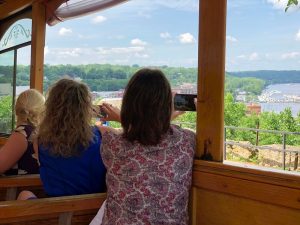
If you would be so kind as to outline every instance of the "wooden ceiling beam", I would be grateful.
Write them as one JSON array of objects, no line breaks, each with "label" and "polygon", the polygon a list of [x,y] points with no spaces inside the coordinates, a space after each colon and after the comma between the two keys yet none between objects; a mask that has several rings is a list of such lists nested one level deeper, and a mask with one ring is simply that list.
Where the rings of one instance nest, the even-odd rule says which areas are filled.
[{"label": "wooden ceiling beam", "polygon": [[26,8],[32,5],[33,1],[34,2],[38,0],[19,0],[17,1],[5,1],[4,3],[0,4],[0,20],[4,19]]}]

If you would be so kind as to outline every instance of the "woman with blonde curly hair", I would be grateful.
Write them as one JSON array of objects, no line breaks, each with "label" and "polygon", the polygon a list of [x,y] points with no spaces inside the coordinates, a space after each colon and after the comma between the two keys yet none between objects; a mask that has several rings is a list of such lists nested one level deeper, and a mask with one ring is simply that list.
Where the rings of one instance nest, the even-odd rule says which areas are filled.
[{"label": "woman with blonde curly hair", "polygon": [[[91,126],[91,121],[93,113],[92,99],[88,88],[86,84],[70,79],[65,78],[56,82],[50,89],[46,99],[44,116],[39,128],[38,139],[38,149],[35,149],[38,153],[40,165],[40,175],[46,194],[50,196],[60,196],[84,194],[102,192],[106,192],[105,178],[106,170],[103,164],[99,150],[101,142],[101,134],[97,128]],[[23,192],[18,199],[26,199],[35,197],[28,193]]]},{"label": "woman with blonde curly hair", "polygon": [[39,124],[44,107],[45,99],[41,93],[34,89],[30,89],[23,92],[18,96],[15,107],[15,112],[17,120],[16,125],[17,126],[13,133],[10,136],[5,144],[0,150],[0,173],[5,173],[6,175],[29,174],[35,174],[39,172],[37,160],[35,158],[33,147],[33,141],[36,131],[36,129]]}]

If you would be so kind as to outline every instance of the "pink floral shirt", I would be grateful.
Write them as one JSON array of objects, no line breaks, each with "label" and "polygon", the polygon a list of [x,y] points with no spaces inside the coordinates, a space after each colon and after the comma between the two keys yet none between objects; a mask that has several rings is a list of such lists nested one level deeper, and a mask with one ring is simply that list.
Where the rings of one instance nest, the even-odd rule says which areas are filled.
[{"label": "pink floral shirt", "polygon": [[191,186],[193,158],[195,147],[195,134],[191,131],[172,125],[169,131],[158,146],[144,146],[136,142],[131,143],[124,139],[122,135],[109,132],[103,134],[101,152],[104,163],[107,169],[106,181],[108,190],[107,193],[107,202],[102,225],[128,225],[153,224],[184,225],[188,224],[188,208],[189,190]]}]

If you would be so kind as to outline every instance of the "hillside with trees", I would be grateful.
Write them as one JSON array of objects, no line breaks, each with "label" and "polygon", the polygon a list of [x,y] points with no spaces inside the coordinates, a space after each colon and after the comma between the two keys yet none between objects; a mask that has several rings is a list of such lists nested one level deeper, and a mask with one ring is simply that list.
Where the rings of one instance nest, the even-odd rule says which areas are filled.
[{"label": "hillside with trees", "polygon": [[[104,64],[89,64],[87,65],[44,65],[44,90],[47,90],[50,85],[60,78],[66,75],[79,79],[88,84],[92,91],[116,91],[124,88],[132,74],[142,67],[137,65],[127,66]],[[246,77],[240,78],[227,74],[226,75],[226,79],[225,88],[226,92],[234,93],[236,90],[245,91],[251,94],[256,95],[260,94],[266,84],[262,79]],[[158,68],[163,70],[173,87],[186,83],[196,83],[197,79],[197,68],[169,67],[163,66]],[[17,81],[16,79],[17,86],[29,85],[29,80],[30,66],[18,65],[17,70]],[[12,80],[12,66],[0,66],[0,83],[10,83]]]},{"label": "hillside with trees", "polygon": [[295,70],[287,71],[283,71],[265,70],[261,70],[259,71],[251,71],[233,72],[229,72],[230,75],[237,77],[243,78],[248,77],[252,77],[260,79],[265,81],[266,85],[282,83],[300,83],[300,71]]}]

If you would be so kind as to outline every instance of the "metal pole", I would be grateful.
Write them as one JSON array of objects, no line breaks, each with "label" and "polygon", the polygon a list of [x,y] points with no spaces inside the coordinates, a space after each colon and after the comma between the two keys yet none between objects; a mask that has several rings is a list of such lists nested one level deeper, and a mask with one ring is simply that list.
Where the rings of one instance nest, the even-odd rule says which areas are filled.
[{"label": "metal pole", "polygon": [[258,120],[256,128],[257,129],[256,132],[256,146],[260,145],[259,144],[259,127],[260,125]]},{"label": "metal pole", "polygon": [[223,155],[223,159],[226,160],[226,127],[224,127],[224,144]]},{"label": "metal pole", "polygon": [[294,170],[297,170],[298,166],[298,162],[299,158],[298,160],[299,156],[297,155],[299,155],[298,151],[295,155],[294,168]]},{"label": "metal pole", "polygon": [[282,160],[283,170],[285,170],[286,166],[286,161],[285,163],[286,159],[286,152],[285,154],[286,146],[286,133],[283,133],[283,159]]}]

